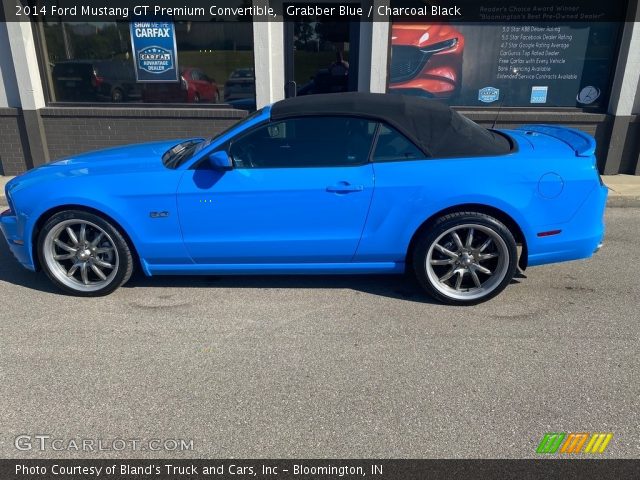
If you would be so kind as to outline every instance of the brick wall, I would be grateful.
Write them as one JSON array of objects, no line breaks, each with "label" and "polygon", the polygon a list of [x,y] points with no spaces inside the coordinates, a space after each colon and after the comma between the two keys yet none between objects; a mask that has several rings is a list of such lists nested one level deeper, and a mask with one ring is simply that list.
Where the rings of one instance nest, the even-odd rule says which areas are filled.
[{"label": "brick wall", "polygon": [[114,146],[148,141],[197,136],[211,137],[246,116],[246,111],[229,109],[148,109],[78,108],[63,108],[49,107],[40,111],[43,123],[50,156],[52,160],[68,155]]},{"label": "brick wall", "polygon": [[[246,116],[246,111],[221,108],[191,108],[185,109],[145,108],[48,107],[39,111],[51,160],[74,154],[107,147],[147,141],[196,136],[211,137]],[[569,111],[517,111],[506,109],[500,113],[497,124],[498,128],[512,128],[525,123],[550,123],[575,127],[594,135],[598,143],[597,158],[602,172],[611,136],[612,116]],[[14,175],[23,172],[32,166],[23,119],[20,109],[0,108],[0,175]],[[640,130],[640,119],[636,116],[632,120],[626,139],[620,173],[636,173],[640,171],[638,134]],[[460,109],[465,115],[484,126],[491,126],[496,115],[496,111]]]},{"label": "brick wall", "polygon": [[24,172],[27,168],[23,143],[26,138],[21,114],[18,109],[6,108],[0,108],[0,175],[15,175]]}]

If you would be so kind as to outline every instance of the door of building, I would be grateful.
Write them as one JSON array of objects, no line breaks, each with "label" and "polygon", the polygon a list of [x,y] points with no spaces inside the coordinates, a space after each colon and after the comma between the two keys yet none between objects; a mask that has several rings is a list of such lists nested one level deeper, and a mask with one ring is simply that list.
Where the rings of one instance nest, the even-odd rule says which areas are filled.
[{"label": "door of building", "polygon": [[[342,17],[337,15],[333,17],[321,17],[307,16],[288,21],[284,23],[285,75],[285,97],[325,93],[333,93],[358,90],[358,63],[360,24],[358,17]],[[330,7],[335,5],[320,3],[324,7]],[[354,3],[353,6],[361,6]]]}]

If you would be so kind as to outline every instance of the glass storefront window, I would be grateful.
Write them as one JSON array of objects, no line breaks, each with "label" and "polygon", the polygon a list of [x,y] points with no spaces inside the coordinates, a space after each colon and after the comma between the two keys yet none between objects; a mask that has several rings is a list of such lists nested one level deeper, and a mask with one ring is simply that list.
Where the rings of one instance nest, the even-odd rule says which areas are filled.
[{"label": "glass storefront window", "polygon": [[[323,8],[333,9],[334,14],[320,15],[300,15],[285,22],[284,30],[285,40],[284,44],[285,54],[285,97],[353,91],[358,90],[360,18],[353,15],[341,16],[335,13],[340,4],[323,3]],[[354,8],[359,7],[360,3],[350,0],[349,4]]]},{"label": "glass storefront window", "polygon": [[294,79],[297,86],[297,96],[321,93],[335,93],[353,90],[357,84],[351,78],[351,89],[350,85],[350,76],[355,77],[356,71],[350,70],[351,25],[347,22],[329,21],[320,22],[315,20],[295,22],[294,27],[293,56]]},{"label": "glass storefront window", "polygon": [[403,21],[393,23],[391,28],[388,93],[401,93],[439,99],[455,106],[490,107],[571,107],[602,111],[607,107],[621,28],[621,23],[585,22],[544,24],[538,23],[488,24],[479,23],[461,24],[435,24]]},{"label": "glass storefront window", "polygon": [[252,22],[234,21],[204,22],[174,22],[179,75],[179,82],[137,82],[128,22],[70,22],[46,21],[37,25],[42,49],[44,74],[51,102],[94,103],[197,104],[227,104],[247,110],[255,109],[255,88],[253,34]]}]

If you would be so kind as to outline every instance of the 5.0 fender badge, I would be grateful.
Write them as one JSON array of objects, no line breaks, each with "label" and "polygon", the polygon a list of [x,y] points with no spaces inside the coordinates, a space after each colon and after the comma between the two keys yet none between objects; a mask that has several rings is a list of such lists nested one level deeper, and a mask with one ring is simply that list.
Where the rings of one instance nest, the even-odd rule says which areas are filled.
[{"label": "5.0 fender badge", "polygon": [[169,216],[169,212],[167,211],[151,211],[149,215],[150,215],[151,218],[164,218]]}]

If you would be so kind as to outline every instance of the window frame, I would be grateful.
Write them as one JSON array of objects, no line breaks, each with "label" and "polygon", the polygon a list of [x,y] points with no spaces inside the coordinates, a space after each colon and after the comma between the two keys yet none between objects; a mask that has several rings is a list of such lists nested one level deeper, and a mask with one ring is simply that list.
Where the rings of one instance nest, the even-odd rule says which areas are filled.
[{"label": "window frame", "polygon": [[[72,102],[53,100],[55,96],[54,86],[49,80],[46,69],[48,68],[49,62],[46,54],[46,39],[40,29],[43,22],[30,20],[32,37],[35,47],[40,81],[43,89],[45,107],[64,108],[76,108],[80,107],[93,108],[127,109],[136,110],[145,109],[156,110],[165,109],[198,110],[210,109],[217,110],[225,109],[242,110],[228,103],[224,103],[222,97],[220,103],[203,104],[191,103],[173,103],[169,102],[163,103],[125,102],[98,101],[88,102]],[[252,40],[253,45],[252,52],[253,64],[252,68],[255,73],[256,63],[255,36]],[[256,80],[254,76],[254,98],[256,94]],[[108,60],[110,59],[94,59],[98,61]],[[231,72],[237,69],[233,68]]]},{"label": "window frame", "polygon": [[[376,145],[381,123],[383,123],[381,120],[364,116],[346,115],[303,115],[293,116],[275,120],[271,119],[265,122],[259,124],[231,139],[216,150],[225,150],[231,159],[233,164],[234,169],[251,170],[282,169],[327,168],[341,168],[360,167],[372,163],[372,156]],[[371,142],[368,153],[364,162],[327,165],[307,165],[273,166],[239,167],[236,165],[236,161],[231,153],[231,149],[234,143],[254,133],[261,128],[267,128],[271,125],[292,120],[306,119],[309,118],[340,118],[355,119],[370,122],[375,124]]]},{"label": "window frame", "polygon": [[[427,154],[403,133],[396,128],[381,120],[379,120],[374,141],[370,153],[369,160],[371,164],[391,163],[432,160],[435,158],[431,154]],[[423,157],[408,159],[402,159],[382,160],[376,161],[374,157],[380,135],[380,132],[383,125],[392,132],[394,132],[400,135],[411,145],[418,151],[422,153]]]},{"label": "window frame", "polygon": [[[218,145],[211,153],[218,151],[224,151],[231,157],[234,169],[268,169],[301,168],[359,167],[368,164],[377,164],[407,162],[449,160],[495,157],[491,154],[467,156],[462,155],[450,156],[435,156],[419,147],[406,135],[400,130],[382,119],[365,115],[358,116],[342,114],[306,114],[302,113],[275,120],[268,118],[254,125],[244,132],[240,132],[235,136]],[[294,119],[309,118],[313,117],[332,118],[353,118],[365,120],[376,124],[368,156],[366,162],[355,164],[350,164],[319,166],[308,166],[304,165],[298,166],[256,167],[238,167],[230,152],[231,145],[235,142],[244,138],[260,128],[267,127],[271,124]],[[417,150],[424,156],[415,158],[384,160],[375,161],[373,157],[379,140],[382,125],[402,136]],[[509,135],[496,129],[496,133],[507,139],[511,145],[511,150],[499,156],[509,156],[517,154],[519,150],[518,143]],[[189,168],[193,169],[202,168],[206,163],[203,158]],[[259,114],[260,110],[251,115]]]}]

